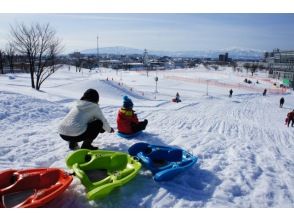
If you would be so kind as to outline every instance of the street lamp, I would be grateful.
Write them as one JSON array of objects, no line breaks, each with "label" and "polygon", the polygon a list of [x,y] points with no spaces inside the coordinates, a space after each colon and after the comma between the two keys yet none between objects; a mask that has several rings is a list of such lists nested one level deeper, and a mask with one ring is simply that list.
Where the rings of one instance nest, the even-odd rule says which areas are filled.
[{"label": "street lamp", "polygon": [[155,92],[156,93],[158,93],[157,86],[158,79],[157,75],[154,79],[156,83]]},{"label": "street lamp", "polygon": [[158,93],[157,86],[158,78],[157,75],[154,79],[156,83],[155,92],[155,97],[154,97],[156,100],[156,94]]}]

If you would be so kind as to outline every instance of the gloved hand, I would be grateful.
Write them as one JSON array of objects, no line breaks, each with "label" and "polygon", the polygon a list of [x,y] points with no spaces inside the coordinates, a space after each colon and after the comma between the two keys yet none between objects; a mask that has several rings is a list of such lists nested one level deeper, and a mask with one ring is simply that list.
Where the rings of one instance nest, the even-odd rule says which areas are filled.
[{"label": "gloved hand", "polygon": [[114,133],[114,129],[112,127],[110,133]]}]

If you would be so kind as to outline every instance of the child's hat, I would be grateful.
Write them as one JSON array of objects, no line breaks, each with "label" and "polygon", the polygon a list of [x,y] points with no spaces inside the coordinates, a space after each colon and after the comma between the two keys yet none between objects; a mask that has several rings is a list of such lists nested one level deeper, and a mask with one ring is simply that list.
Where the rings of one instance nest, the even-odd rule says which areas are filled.
[{"label": "child's hat", "polygon": [[126,108],[132,108],[133,107],[133,103],[131,99],[127,96],[124,96],[123,99],[123,107]]}]

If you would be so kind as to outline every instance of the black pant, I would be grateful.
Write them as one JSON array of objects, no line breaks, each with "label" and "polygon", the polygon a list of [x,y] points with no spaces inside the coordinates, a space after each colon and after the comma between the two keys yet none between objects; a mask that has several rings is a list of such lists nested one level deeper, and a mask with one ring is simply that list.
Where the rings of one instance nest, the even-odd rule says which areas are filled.
[{"label": "black pant", "polygon": [[65,141],[74,142],[79,142],[87,140],[93,140],[97,137],[99,133],[103,133],[106,131],[101,127],[103,126],[103,122],[100,120],[98,119],[92,122],[88,123],[87,130],[82,134],[78,136],[69,136],[60,134],[61,138],[65,140]]},{"label": "black pant", "polygon": [[146,127],[148,123],[148,121],[146,118],[144,121],[140,122],[137,124],[132,124],[132,129],[134,133],[144,130],[145,130]]},{"label": "black pant", "polygon": [[291,125],[293,128],[294,124],[294,119],[289,119],[287,123],[288,128],[291,121],[292,122]]}]

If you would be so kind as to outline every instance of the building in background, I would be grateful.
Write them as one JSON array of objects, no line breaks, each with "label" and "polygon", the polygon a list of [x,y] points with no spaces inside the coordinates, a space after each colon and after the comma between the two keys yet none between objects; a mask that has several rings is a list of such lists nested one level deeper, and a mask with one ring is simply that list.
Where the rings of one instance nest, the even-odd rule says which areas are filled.
[{"label": "building in background", "polygon": [[278,49],[276,49],[272,51],[274,52],[269,53],[265,53],[265,58],[269,68],[269,76],[280,80],[283,81],[283,85],[294,88],[294,50],[290,51],[282,51]]},{"label": "building in background", "polygon": [[225,63],[233,61],[228,57],[228,53],[224,53],[226,54],[219,54],[219,58],[218,61],[221,62]]}]

